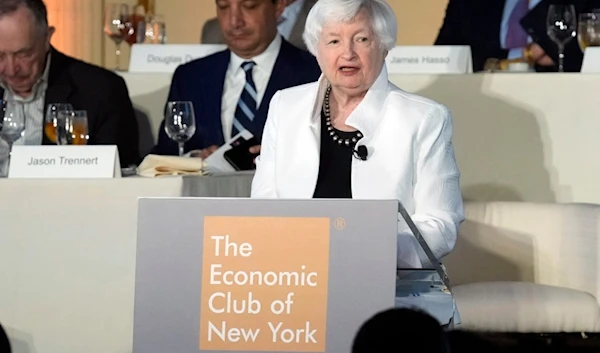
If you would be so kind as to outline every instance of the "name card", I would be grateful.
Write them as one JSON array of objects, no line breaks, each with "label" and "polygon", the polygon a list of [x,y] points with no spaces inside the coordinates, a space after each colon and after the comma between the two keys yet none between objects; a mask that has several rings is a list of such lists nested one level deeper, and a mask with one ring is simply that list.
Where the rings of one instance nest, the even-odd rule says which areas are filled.
[{"label": "name card", "polygon": [[129,72],[162,73],[172,73],[180,65],[196,59],[211,55],[227,48],[225,45],[209,44],[134,44],[131,50]]},{"label": "name card", "polygon": [[583,73],[600,73],[600,47],[588,47],[585,51],[581,71]]},{"label": "name card", "polygon": [[108,178],[121,177],[120,162],[116,145],[104,145],[102,146],[14,146],[12,151],[8,178]]},{"label": "name card", "polygon": [[390,74],[464,74],[473,72],[471,51],[469,46],[398,46],[390,51],[386,59],[386,66]]}]

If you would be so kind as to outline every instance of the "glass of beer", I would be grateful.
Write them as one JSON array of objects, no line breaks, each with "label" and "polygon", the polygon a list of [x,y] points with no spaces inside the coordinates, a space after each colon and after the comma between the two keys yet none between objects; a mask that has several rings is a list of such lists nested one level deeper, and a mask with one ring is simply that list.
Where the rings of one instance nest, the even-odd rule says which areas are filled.
[{"label": "glass of beer", "polygon": [[56,133],[57,119],[59,112],[64,111],[73,111],[72,105],[67,103],[52,103],[47,106],[44,127],[44,131],[49,140],[53,143],[57,143],[56,138]]},{"label": "glass of beer", "polygon": [[79,110],[75,111],[62,111],[58,113],[56,131],[57,145],[86,145],[89,139],[88,130],[88,123],[87,112],[84,110]]},{"label": "glass of beer", "polygon": [[600,46],[600,12],[595,12],[591,13],[583,13],[579,15],[578,28],[577,35],[580,48],[584,54],[587,46]]}]

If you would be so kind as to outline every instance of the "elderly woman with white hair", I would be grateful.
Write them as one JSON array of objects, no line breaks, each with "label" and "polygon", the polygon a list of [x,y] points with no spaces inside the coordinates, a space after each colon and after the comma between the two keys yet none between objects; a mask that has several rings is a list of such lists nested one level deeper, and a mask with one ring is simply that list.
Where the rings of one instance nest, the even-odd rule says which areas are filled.
[{"label": "elderly woman with white hair", "polygon": [[[464,219],[462,198],[459,183],[459,172],[454,156],[452,141],[452,119],[447,108],[433,101],[404,91],[389,82],[385,62],[388,51],[395,46],[397,29],[395,13],[384,0],[318,0],[307,17],[304,38],[308,48],[316,57],[322,71],[320,79],[316,82],[279,91],[272,98],[263,135],[261,155],[257,158],[257,169],[252,185],[252,197],[297,199],[316,198],[395,199],[403,203],[438,260],[454,248],[459,226]],[[400,225],[398,235],[398,266],[414,268],[429,262],[406,225]]]}]

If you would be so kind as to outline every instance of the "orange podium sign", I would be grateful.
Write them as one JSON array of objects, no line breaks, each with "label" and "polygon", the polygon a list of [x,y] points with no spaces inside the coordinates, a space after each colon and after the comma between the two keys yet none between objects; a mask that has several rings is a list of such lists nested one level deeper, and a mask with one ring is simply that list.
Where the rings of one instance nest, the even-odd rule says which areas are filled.
[{"label": "orange podium sign", "polygon": [[325,352],[329,255],[329,237],[330,223],[329,218],[247,217],[205,217],[204,236],[199,345],[200,350]]}]

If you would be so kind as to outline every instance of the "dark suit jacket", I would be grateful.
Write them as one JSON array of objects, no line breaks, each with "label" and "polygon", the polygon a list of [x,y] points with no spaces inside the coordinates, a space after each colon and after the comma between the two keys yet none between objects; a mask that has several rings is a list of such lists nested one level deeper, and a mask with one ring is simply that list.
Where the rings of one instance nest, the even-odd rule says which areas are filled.
[{"label": "dark suit jacket", "polygon": [[[301,49],[305,50],[307,49],[302,37],[304,31],[306,19],[311,9],[318,0],[305,0],[305,1],[297,17],[288,41],[292,44]],[[201,44],[226,44],[222,34],[220,26],[217,19],[213,18],[206,21],[202,29],[201,38]]]},{"label": "dark suit jacket", "polygon": [[[89,145],[101,145],[114,144],[118,146],[121,165],[137,164],[140,160],[138,139],[139,141],[137,122],[126,84],[122,78],[116,74],[100,67],[92,65],[65,55],[52,48],[47,89],[45,93],[44,113],[49,103],[70,103],[75,110],[86,110],[88,115]],[[42,144],[51,144],[50,140],[44,135]],[[0,95],[5,93],[0,87]]]},{"label": "dark suit jacket", "polygon": [[[485,61],[489,58],[507,59],[508,51],[501,48],[500,39],[501,21],[506,0],[450,0],[446,10],[446,16],[435,43],[437,45],[471,45],[474,71],[479,71],[483,69]],[[600,7],[600,0],[542,0],[535,8],[531,9],[527,15],[520,21],[522,25],[536,43],[540,45],[549,56],[557,63],[558,55],[557,47],[548,36],[546,32],[546,17],[550,4],[574,4],[577,14]],[[583,56],[575,37],[565,46],[565,71],[580,71]],[[536,67],[537,71],[556,71],[557,67],[546,68]]]},{"label": "dark suit jacket", "polygon": [[[225,50],[210,56],[198,59],[178,67],[175,72],[171,84],[168,101],[191,101],[194,107],[196,122],[196,133],[185,145],[186,151],[205,148],[211,145],[221,146],[225,143],[221,119],[222,98],[226,73],[230,59],[230,50]],[[265,92],[255,117],[260,129],[251,132],[260,142],[262,135],[262,130],[267,117],[268,109],[271,98],[279,90],[315,81],[320,77],[320,69],[315,58],[310,54],[297,48],[283,39],[280,50],[276,60]],[[158,142],[152,152],[156,154],[173,155],[178,153],[177,143],[169,139],[164,130],[164,119],[160,126]]]}]

